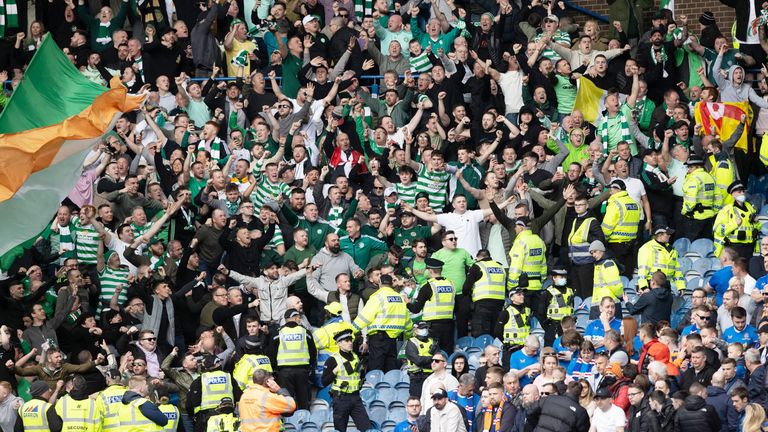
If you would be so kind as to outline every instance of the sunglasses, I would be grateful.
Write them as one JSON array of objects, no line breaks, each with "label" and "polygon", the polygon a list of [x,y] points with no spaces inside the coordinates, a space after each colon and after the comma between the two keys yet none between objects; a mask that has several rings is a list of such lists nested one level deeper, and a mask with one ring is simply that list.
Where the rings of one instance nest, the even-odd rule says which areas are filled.
[{"label": "sunglasses", "polygon": [[432,363],[439,363],[446,362],[446,360],[440,359],[432,359]]},{"label": "sunglasses", "polygon": [[140,340],[144,341],[155,341],[158,339],[153,337],[154,338],[146,338]]},{"label": "sunglasses", "polygon": [[457,238],[453,237],[454,238],[446,238],[447,241],[457,241]]}]

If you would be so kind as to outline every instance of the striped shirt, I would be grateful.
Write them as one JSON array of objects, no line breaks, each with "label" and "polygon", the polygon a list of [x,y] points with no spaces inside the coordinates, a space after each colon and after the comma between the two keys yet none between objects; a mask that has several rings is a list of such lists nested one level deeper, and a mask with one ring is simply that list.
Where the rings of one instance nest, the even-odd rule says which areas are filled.
[{"label": "striped shirt", "polygon": [[268,179],[259,171],[254,170],[254,174],[256,178],[257,185],[253,192],[251,193],[250,198],[254,205],[257,214],[264,204],[270,201],[278,201],[281,194],[286,196],[290,196],[291,188],[288,184],[281,182],[273,183]]},{"label": "striped shirt", "polygon": [[72,222],[73,230],[73,235],[75,246],[76,256],[79,262],[89,264],[96,264],[97,260],[97,251],[100,240],[101,242],[99,233],[95,229],[92,224],[82,225],[79,218],[75,217]]},{"label": "striped shirt", "polygon": [[394,186],[400,200],[414,207],[415,207],[415,198],[417,191],[417,182],[411,182],[410,184],[406,185],[402,183],[395,183]]},{"label": "striped shirt", "polygon": [[425,164],[419,164],[418,177],[416,184],[416,190],[417,194],[423,192],[429,194],[429,204],[432,209],[438,213],[442,212],[446,202],[447,186],[451,177],[450,173],[443,171],[427,171]]},{"label": "striped shirt", "polygon": [[[552,42],[560,44],[565,46],[569,48],[571,47],[571,39],[568,33],[558,30],[556,30],[552,37]],[[541,56],[549,59],[554,63],[561,59],[561,56],[552,49],[548,47],[541,52]],[[545,33],[541,33],[536,35],[532,42],[537,42],[541,40]]]},{"label": "striped shirt", "polygon": [[274,250],[279,246],[284,244],[284,240],[281,229],[276,224],[273,236],[269,243],[267,245],[266,249]]},{"label": "striped shirt", "polygon": [[99,297],[99,304],[96,312],[100,314],[103,309],[107,308],[115,292],[116,287],[121,284],[123,284],[123,289],[118,298],[119,304],[124,304],[128,299],[127,294],[129,270],[121,266],[121,267],[116,270],[109,267],[110,266],[105,266],[104,270],[99,273],[99,277],[101,285],[101,291]]},{"label": "striped shirt", "polygon": [[344,212],[344,208],[340,206],[333,206],[329,211],[327,219],[328,223],[335,228],[339,228],[341,223],[343,219]]},{"label": "striped shirt", "polygon": [[423,51],[420,55],[413,57],[413,56],[409,58],[409,63],[412,70],[419,73],[430,71],[433,65],[432,64],[427,53]]}]

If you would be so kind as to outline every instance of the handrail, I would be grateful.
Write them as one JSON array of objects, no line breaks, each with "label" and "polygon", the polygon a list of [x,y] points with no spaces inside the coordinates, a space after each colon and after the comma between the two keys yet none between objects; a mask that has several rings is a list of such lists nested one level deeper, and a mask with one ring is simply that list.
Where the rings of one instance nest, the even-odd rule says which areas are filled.
[{"label": "handrail", "polygon": [[608,16],[602,15],[580,6],[569,1],[564,1],[567,7],[572,9],[578,12],[589,16],[603,22],[607,23],[611,22]]}]

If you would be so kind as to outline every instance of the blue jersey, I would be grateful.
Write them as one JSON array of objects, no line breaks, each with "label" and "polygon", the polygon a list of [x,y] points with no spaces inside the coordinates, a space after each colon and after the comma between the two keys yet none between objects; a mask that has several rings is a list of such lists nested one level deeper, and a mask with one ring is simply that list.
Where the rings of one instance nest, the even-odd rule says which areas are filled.
[{"label": "blue jersey", "polygon": [[741,331],[737,331],[733,325],[723,331],[723,339],[728,343],[733,343],[735,342],[743,344],[748,348],[753,347],[758,341],[758,337],[756,329],[752,325],[748,325]]},{"label": "blue jersey", "polygon": [[[523,349],[521,349],[511,354],[509,364],[510,362],[510,370],[516,370],[518,371],[524,369],[529,366],[539,363],[538,355],[530,357],[525,354]],[[521,388],[528,384],[532,384],[533,379],[528,377],[528,375],[525,375],[519,379],[520,386]]]},{"label": "blue jersey", "polygon": [[463,396],[459,394],[457,390],[452,390],[448,392],[448,396],[449,400],[464,408],[467,416],[467,419],[470,431],[474,430],[473,429],[473,422],[475,415],[475,407],[479,404],[480,400],[480,395],[476,394],[473,392],[470,397]]},{"label": "blue jersey", "polygon": [[707,283],[715,290],[716,305],[719,307],[722,303],[723,294],[728,290],[729,286],[729,282],[733,275],[732,266],[727,266],[715,272]]},{"label": "blue jersey", "polygon": [[[597,320],[590,321],[585,329],[584,338],[592,341],[593,345],[597,342],[601,342],[605,335],[604,327],[601,321],[598,318]],[[619,332],[621,328],[621,321],[614,317],[610,323],[610,328]],[[601,347],[596,349],[596,352],[601,352],[605,350],[605,348],[601,346]]]}]

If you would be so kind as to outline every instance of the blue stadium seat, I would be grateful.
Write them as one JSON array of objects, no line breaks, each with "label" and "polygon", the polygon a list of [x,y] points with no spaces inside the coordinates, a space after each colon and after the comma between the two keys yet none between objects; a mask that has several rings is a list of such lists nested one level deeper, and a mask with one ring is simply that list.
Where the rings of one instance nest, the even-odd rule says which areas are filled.
[{"label": "blue stadium seat", "polygon": [[703,276],[706,272],[710,270],[711,266],[711,262],[710,262],[709,258],[699,258],[693,262],[692,270],[697,272],[698,274]]},{"label": "blue stadium seat", "polygon": [[455,344],[458,349],[463,350],[464,350],[469,347],[473,346],[474,338],[471,336],[465,336],[458,339]]},{"label": "blue stadium seat", "polygon": [[475,340],[473,346],[478,347],[482,349],[485,349],[485,347],[492,344],[494,339],[491,335],[487,334],[483,334],[475,338]]},{"label": "blue stadium seat", "polygon": [[711,263],[710,269],[714,271],[720,270],[722,268],[722,264],[719,259],[719,258],[714,257],[709,258],[709,259]]},{"label": "blue stadium seat", "polygon": [[471,347],[467,349],[466,352],[467,355],[474,354],[482,353],[483,351],[483,349],[478,347]]},{"label": "blue stadium seat", "polygon": [[408,389],[410,386],[410,382],[408,381],[401,381],[397,383],[396,382],[395,389],[397,390],[404,389]]},{"label": "blue stadium seat", "polygon": [[310,411],[301,409],[295,411],[293,415],[287,418],[286,418],[285,422],[293,425],[296,429],[300,429],[303,424],[309,421],[311,415]]},{"label": "blue stadium seat", "polygon": [[762,193],[757,192],[757,193],[750,194],[748,197],[748,201],[754,206],[754,208],[758,209],[762,208],[765,203],[765,195]]},{"label": "blue stadium seat", "polygon": [[704,238],[700,238],[691,243],[690,247],[689,252],[696,252],[701,258],[708,257],[712,257],[714,250],[714,245],[712,240]]},{"label": "blue stadium seat", "polygon": [[324,388],[319,390],[317,394],[317,399],[322,400],[326,402],[326,406],[330,406],[329,405],[331,401],[330,390],[330,386],[328,386]]},{"label": "blue stadium seat", "polygon": [[693,266],[693,262],[691,258],[687,257],[680,257],[678,260],[681,272],[684,274],[686,274],[691,270]]},{"label": "blue stadium seat", "polygon": [[362,388],[360,392],[361,399],[366,403],[370,403],[375,400],[378,396],[378,392],[376,389],[372,388]]},{"label": "blue stadium seat", "polygon": [[286,432],[293,432],[297,431],[297,429],[296,425],[289,423],[286,421],[283,425],[283,431]]},{"label": "blue stadium seat", "polygon": [[378,407],[382,407],[386,408],[388,404],[379,399],[375,400],[374,400],[369,403],[368,408],[369,410]]},{"label": "blue stadium seat", "polygon": [[391,409],[388,415],[387,419],[396,422],[394,423],[398,423],[406,419],[407,417],[406,409],[404,407],[402,408],[397,408]]},{"label": "blue stadium seat", "polygon": [[369,408],[369,416],[371,421],[375,422],[380,425],[386,420],[387,420],[387,416],[388,412],[386,408],[379,407]]},{"label": "blue stadium seat", "polygon": [[408,397],[410,396],[410,392],[409,385],[404,388],[398,388],[397,391],[397,397],[396,395],[397,400],[393,402],[403,401],[407,401]]},{"label": "blue stadium seat", "polygon": [[378,370],[372,370],[367,373],[365,377],[365,381],[369,383],[374,386],[375,386],[375,384],[382,381],[384,376],[384,375],[383,371],[376,369]]},{"label": "blue stadium seat", "polygon": [[395,369],[387,372],[384,376],[383,381],[389,384],[392,388],[399,382],[403,381],[403,375],[404,375],[400,369]]},{"label": "blue stadium seat", "polygon": [[313,415],[315,411],[320,410],[328,410],[329,408],[329,402],[323,399],[318,397],[311,402],[310,407],[310,411]]},{"label": "blue stadium seat", "polygon": [[391,388],[387,388],[385,389],[379,389],[378,399],[382,401],[388,407],[391,402],[397,398],[397,391]]},{"label": "blue stadium seat", "polygon": [[376,389],[381,389],[390,388],[393,386],[388,382],[383,381],[378,383],[375,386]]},{"label": "blue stadium seat", "polygon": [[673,243],[673,246],[678,253],[680,257],[684,256],[690,247],[691,241],[687,238],[684,237],[677,240]]},{"label": "blue stadium seat", "polygon": [[321,432],[333,432],[335,431],[335,427],[332,421],[331,422],[327,422],[321,425]]},{"label": "blue stadium seat", "polygon": [[389,405],[389,410],[398,409],[396,408],[401,408],[405,409],[405,402],[400,400],[393,400]]},{"label": "blue stadium seat", "polygon": [[381,427],[381,431],[384,432],[393,432],[397,424],[396,422],[389,420],[387,420],[382,423]]},{"label": "blue stadium seat", "polygon": [[316,425],[321,425],[326,422],[331,420],[330,411],[326,408],[320,408],[313,411],[311,415],[310,421]]}]

